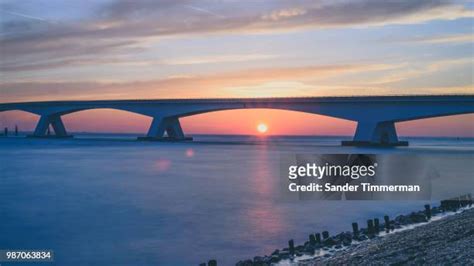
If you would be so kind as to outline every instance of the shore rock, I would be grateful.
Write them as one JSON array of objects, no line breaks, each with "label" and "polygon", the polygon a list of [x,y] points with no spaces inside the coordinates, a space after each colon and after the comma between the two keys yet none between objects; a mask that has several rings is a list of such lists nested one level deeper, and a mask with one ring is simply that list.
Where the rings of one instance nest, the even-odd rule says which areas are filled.
[{"label": "shore rock", "polygon": [[[474,265],[474,209],[469,209],[461,213],[408,230],[388,235],[386,237],[376,238],[370,241],[366,241],[359,244],[337,252],[332,257],[321,257],[299,263],[299,265],[410,265]],[[408,216],[408,219],[419,222],[424,221],[420,213],[415,213]]]}]

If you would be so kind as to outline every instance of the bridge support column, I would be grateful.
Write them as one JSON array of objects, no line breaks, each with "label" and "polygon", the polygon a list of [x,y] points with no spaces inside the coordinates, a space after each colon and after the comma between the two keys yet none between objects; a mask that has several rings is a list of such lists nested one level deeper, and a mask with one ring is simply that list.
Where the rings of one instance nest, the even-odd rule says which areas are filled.
[{"label": "bridge support column", "polygon": [[408,142],[404,141],[399,141],[398,138],[395,127],[394,122],[390,121],[379,122],[377,121],[359,121],[357,127],[355,135],[353,141],[343,141],[342,144],[344,146],[408,146]]},{"label": "bridge support column", "polygon": [[[42,115],[39,120],[34,132],[33,135],[29,135],[29,137],[50,137],[63,138],[72,137],[72,135],[68,135],[65,127],[60,115]],[[47,133],[50,126],[53,128],[55,135],[48,135]]]},{"label": "bridge support column", "polygon": [[138,140],[148,140],[169,141],[173,141],[192,140],[192,138],[185,136],[179,121],[179,117],[154,117],[146,137],[139,137]]}]

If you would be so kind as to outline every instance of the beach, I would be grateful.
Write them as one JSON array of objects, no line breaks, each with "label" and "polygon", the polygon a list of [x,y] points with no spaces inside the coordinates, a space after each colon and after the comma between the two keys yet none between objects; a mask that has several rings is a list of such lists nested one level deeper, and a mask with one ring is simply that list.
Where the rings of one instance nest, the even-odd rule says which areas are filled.
[{"label": "beach", "polygon": [[351,246],[344,250],[338,251],[331,257],[320,257],[297,264],[306,266],[315,265],[401,265],[472,265],[474,261],[474,209],[471,208],[429,223],[410,229],[391,234],[360,243],[361,244]]}]

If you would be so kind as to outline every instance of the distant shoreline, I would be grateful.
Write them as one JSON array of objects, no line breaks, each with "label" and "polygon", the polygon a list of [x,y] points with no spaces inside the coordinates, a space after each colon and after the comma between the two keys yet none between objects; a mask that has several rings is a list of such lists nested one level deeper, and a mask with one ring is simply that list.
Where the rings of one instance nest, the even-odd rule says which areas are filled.
[{"label": "distant shoreline", "polygon": [[[277,138],[317,138],[340,139],[352,139],[353,135],[274,135],[268,134],[263,137],[268,139]],[[474,140],[474,136],[399,136],[400,140],[405,140],[409,139],[416,140],[432,139],[455,140]],[[123,136],[140,136],[145,135],[145,132],[98,132],[76,131],[69,132],[74,135],[100,135]],[[217,137],[245,137],[262,138],[262,136],[257,134],[217,134],[195,133],[190,132],[189,135],[195,136],[208,137],[216,136]],[[19,135],[26,135],[31,134],[34,132],[26,130],[27,131],[19,131]]]}]

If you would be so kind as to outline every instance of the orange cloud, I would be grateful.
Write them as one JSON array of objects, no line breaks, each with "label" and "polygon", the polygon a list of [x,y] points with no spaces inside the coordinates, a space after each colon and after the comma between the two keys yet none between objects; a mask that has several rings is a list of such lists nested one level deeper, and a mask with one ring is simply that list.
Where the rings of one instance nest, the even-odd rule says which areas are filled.
[{"label": "orange cloud", "polygon": [[[0,84],[4,102],[23,101],[37,101],[79,99],[125,99],[148,98],[178,98],[233,97],[237,96],[244,97],[253,97],[257,91],[259,96],[275,97],[270,84],[276,82],[282,84],[294,84],[298,82],[313,81],[350,73],[381,70],[390,68],[390,65],[376,64],[347,64],[345,65],[326,65],[295,67],[275,68],[253,69],[196,76],[181,76],[149,81],[123,82],[19,82]],[[318,96],[314,87],[307,85],[296,95],[291,86],[280,96]],[[242,87],[247,89],[246,95],[241,95]],[[266,92],[258,91],[265,88]]]}]

